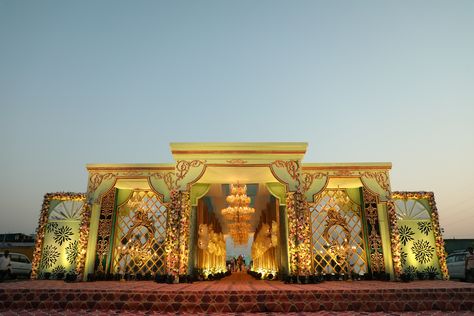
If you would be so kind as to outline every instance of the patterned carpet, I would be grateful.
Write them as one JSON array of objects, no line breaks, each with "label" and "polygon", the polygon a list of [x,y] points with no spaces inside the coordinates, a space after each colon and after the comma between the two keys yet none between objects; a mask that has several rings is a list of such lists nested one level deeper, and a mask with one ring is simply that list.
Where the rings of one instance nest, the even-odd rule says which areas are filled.
[{"label": "patterned carpet", "polygon": [[277,281],[264,281],[256,280],[244,273],[236,273],[219,281],[197,282],[190,284],[160,284],[149,281],[135,281],[123,282],[113,281],[66,283],[62,281],[19,281],[0,284],[0,313],[7,315],[44,315],[53,314],[95,315],[123,313],[127,315],[150,315],[162,313],[188,315],[215,313],[226,315],[253,313],[264,313],[260,315],[304,315],[334,315],[338,312],[345,312],[337,315],[354,315],[362,313],[378,312],[370,315],[427,315],[437,314],[441,315],[439,311],[450,311],[454,315],[470,315],[474,310],[474,284],[449,281],[417,281],[408,283],[373,281],[336,281],[305,285],[287,284]]}]

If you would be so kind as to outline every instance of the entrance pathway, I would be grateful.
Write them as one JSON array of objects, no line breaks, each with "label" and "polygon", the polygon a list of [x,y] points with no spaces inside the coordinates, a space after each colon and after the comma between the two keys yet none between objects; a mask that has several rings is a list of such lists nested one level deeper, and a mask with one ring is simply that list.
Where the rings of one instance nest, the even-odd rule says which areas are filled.
[{"label": "entrance pathway", "polygon": [[135,281],[123,282],[113,281],[66,283],[62,281],[44,280],[0,283],[0,313],[40,311],[73,311],[77,314],[107,312],[137,314],[142,315],[146,313],[173,313],[190,314],[219,313],[230,315],[229,313],[274,313],[279,316],[288,313],[317,313],[315,315],[333,315],[332,312],[363,313],[372,312],[391,313],[431,311],[445,311],[463,313],[474,311],[474,284],[449,281],[417,281],[408,283],[373,281],[336,281],[305,285],[295,284],[285,284],[279,281],[266,281],[256,280],[245,273],[235,273],[219,281],[197,282],[190,284],[161,284],[150,281]]}]

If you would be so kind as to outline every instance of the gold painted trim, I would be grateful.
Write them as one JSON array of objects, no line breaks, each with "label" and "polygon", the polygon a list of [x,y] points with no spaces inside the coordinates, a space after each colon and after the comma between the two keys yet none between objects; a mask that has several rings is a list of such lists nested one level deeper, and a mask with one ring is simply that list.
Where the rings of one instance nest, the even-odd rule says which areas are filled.
[{"label": "gold painted trim", "polygon": [[307,166],[303,165],[302,168],[304,170],[328,170],[326,171],[333,170],[352,170],[356,171],[365,170],[389,170],[392,168],[391,164],[386,166],[380,165],[370,165],[366,166],[356,165],[334,166]]},{"label": "gold painted trim", "polygon": [[296,151],[280,150],[282,151],[276,150],[172,150],[172,154],[228,154],[304,154],[307,152],[305,151]]}]

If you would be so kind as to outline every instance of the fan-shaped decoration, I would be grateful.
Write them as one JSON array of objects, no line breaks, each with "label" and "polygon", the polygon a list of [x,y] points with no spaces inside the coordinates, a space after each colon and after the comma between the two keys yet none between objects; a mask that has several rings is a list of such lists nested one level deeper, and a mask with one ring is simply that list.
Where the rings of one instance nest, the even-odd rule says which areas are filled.
[{"label": "fan-shaped decoration", "polygon": [[416,200],[395,200],[395,206],[397,215],[400,220],[405,220],[426,219],[430,219],[430,215],[428,210],[426,208],[420,201]]},{"label": "fan-shaped decoration", "polygon": [[84,202],[80,201],[72,200],[63,201],[51,210],[49,217],[49,220],[60,220],[81,221],[81,210],[84,206]]}]

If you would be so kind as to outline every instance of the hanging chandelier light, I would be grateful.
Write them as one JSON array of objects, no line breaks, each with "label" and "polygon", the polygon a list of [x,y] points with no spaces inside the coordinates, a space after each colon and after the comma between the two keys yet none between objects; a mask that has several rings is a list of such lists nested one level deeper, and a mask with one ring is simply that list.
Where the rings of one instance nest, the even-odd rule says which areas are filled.
[{"label": "hanging chandelier light", "polygon": [[247,189],[246,185],[241,185],[239,184],[235,185],[231,184],[230,189],[230,195],[226,196],[226,200],[229,205],[228,207],[221,210],[222,215],[231,222],[228,225],[230,234],[236,245],[243,245],[248,243],[248,235],[251,229],[250,221],[251,215],[255,212],[254,208],[250,207],[251,200],[246,193]]},{"label": "hanging chandelier light", "polygon": [[247,244],[248,240],[248,235],[251,228],[251,227],[250,223],[246,222],[236,222],[228,224],[229,230],[229,232],[233,240],[235,245],[243,245]]},{"label": "hanging chandelier light", "polygon": [[246,194],[247,186],[238,184],[236,185],[231,184],[231,194],[226,197],[226,200],[229,205],[227,208],[221,210],[222,214],[225,218],[230,220],[237,221],[249,220],[251,215],[255,212],[255,208],[249,207],[251,200]]}]

